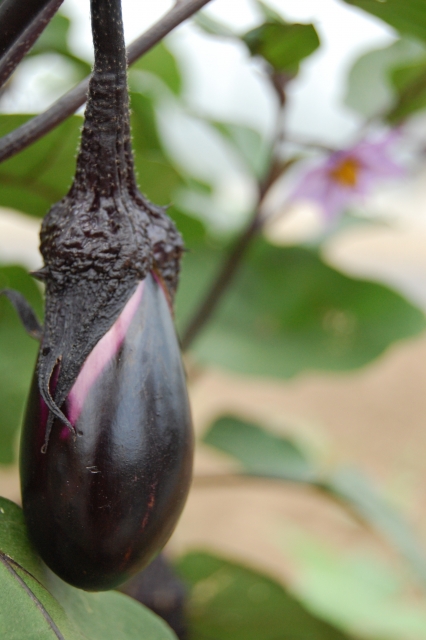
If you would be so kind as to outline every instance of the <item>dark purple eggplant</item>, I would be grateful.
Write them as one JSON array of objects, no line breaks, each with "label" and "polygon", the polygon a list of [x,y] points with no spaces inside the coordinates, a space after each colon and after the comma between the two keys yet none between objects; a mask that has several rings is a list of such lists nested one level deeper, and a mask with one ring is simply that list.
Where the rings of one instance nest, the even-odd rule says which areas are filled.
[{"label": "dark purple eggplant", "polygon": [[[190,484],[193,445],[190,413],[179,347],[173,323],[172,308],[183,247],[182,239],[163,209],[152,204],[137,190],[131,152],[125,55],[120,0],[91,0],[95,64],[90,86],[75,179],[69,193],[49,211],[42,225],[40,244],[45,266],[35,275],[46,284],[45,322],[21,440],[20,464],[23,508],[31,540],[46,564],[64,580],[88,591],[114,588],[148,563],[169,538],[183,507]],[[23,303],[9,295],[35,336],[39,333],[36,324]]]},{"label": "dark purple eggplant", "polygon": [[168,539],[182,510],[190,483],[192,462],[192,436],[190,414],[180,356],[169,308],[162,287],[150,274],[138,287],[116,322],[98,343],[87,359],[65,403],[64,412],[77,431],[76,438],[56,417],[46,453],[42,453],[47,419],[47,407],[40,396],[36,378],[31,391],[21,444],[21,474],[25,516],[32,540],[41,556],[52,570],[69,583],[88,590],[101,590],[115,587],[147,563]]}]

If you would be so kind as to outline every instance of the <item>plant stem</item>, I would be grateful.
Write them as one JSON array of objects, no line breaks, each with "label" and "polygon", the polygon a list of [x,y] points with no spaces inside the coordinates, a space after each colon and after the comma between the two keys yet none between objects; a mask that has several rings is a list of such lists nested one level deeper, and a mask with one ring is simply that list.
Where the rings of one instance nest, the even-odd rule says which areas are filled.
[{"label": "plant stem", "polygon": [[[41,114],[36,116],[17,129],[3,137],[0,141],[0,162],[12,157],[42,137],[57,126],[76,111],[86,100],[89,83],[89,76],[56,102],[51,107]],[[184,2],[174,5],[170,11],[131,44],[127,50],[128,63],[132,64],[153,47],[171,31],[207,4],[211,0],[186,0]]]},{"label": "plant stem", "polygon": [[250,244],[253,237],[255,236],[261,225],[257,209],[246,228],[236,242],[221,267],[210,289],[198,308],[183,334],[181,340],[181,346],[183,351],[188,349],[201,330],[210,318],[224,292],[228,287]]},{"label": "plant stem", "polygon": [[[24,27],[18,34],[12,44],[8,48],[4,49],[3,42],[1,49],[4,52],[0,59],[0,88],[5,83],[20,62],[46,27],[64,0],[49,0],[45,5]],[[0,6],[0,11],[3,6],[7,2],[3,2]],[[0,22],[3,31],[3,24],[0,16]]]},{"label": "plant stem", "polygon": [[0,5],[0,21],[1,29],[0,56],[3,56],[15,43],[23,34],[25,31],[37,17],[37,16],[51,0],[4,0]]},{"label": "plant stem", "polygon": [[263,201],[269,189],[282,170],[278,159],[272,154],[272,161],[267,176],[259,186],[259,193],[257,205],[254,213],[222,264],[216,277],[204,298],[183,333],[181,340],[181,346],[183,351],[187,350],[212,315],[219,301],[231,282],[251,242],[264,225],[261,216],[261,212]]},{"label": "plant stem", "polygon": [[133,168],[133,160],[130,144],[129,110],[127,84],[127,65],[121,9],[121,0],[91,0],[92,29],[95,57],[93,73],[90,80],[87,103],[75,178],[72,190],[85,192],[90,191],[95,192],[100,196],[108,197],[128,182],[128,173],[132,174],[131,181],[134,185]]}]

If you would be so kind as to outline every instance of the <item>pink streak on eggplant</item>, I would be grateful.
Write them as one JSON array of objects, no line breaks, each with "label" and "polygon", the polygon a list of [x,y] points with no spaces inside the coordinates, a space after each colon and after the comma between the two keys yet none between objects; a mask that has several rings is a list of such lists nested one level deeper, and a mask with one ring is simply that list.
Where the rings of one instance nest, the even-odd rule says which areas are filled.
[{"label": "pink streak on eggplant", "polygon": [[[121,343],[85,390],[86,394],[75,423],[77,436],[60,437],[63,424],[56,418],[46,453],[41,453],[47,412],[42,405],[36,377],[33,382],[21,442],[21,480],[24,511],[30,536],[42,558],[51,569],[70,584],[88,590],[103,590],[115,587],[146,565],[163,546],[173,531],[186,499],[191,478],[193,439],[189,406],[179,348],[171,315],[164,292],[152,276],[148,275],[143,285],[143,290]],[[61,408],[68,417],[73,403],[66,401]]]},{"label": "pink streak on eggplant", "polygon": [[[100,340],[89,355],[86,360],[68,396],[68,418],[73,426],[75,426],[83,407],[85,399],[91,388],[103,371],[110,360],[114,357],[121,346],[143,295],[144,282],[142,280],[138,285],[136,290],[125,306],[121,314],[114,324]],[[67,435],[70,434],[69,430],[65,427]]]}]

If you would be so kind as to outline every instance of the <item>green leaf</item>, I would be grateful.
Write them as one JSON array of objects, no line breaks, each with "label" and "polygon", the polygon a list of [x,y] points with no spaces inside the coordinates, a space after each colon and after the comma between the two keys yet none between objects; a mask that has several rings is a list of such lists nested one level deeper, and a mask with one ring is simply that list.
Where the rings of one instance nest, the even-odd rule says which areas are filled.
[{"label": "green leaf", "polygon": [[293,482],[299,482],[314,486],[329,495],[332,499],[342,503],[366,523],[387,538],[409,564],[423,585],[426,586],[426,556],[425,551],[402,516],[376,491],[369,480],[356,470],[341,468],[326,478],[319,464],[307,457],[302,449],[291,439],[273,434],[254,424],[244,422],[232,416],[224,416],[215,422],[203,438],[204,442],[232,456],[241,463],[245,472],[255,476]]},{"label": "green leaf", "polygon": [[410,564],[414,572],[420,579],[424,586],[426,586],[426,553],[409,526],[402,516],[378,493],[366,477],[358,471],[351,469],[341,469],[324,483],[324,489],[333,496],[346,503],[367,522],[391,541],[393,545]]},{"label": "green leaf", "polygon": [[154,103],[150,97],[141,93],[132,92],[131,97],[133,146],[135,162],[135,167],[141,191],[151,200],[157,204],[168,205],[174,200],[174,191],[184,183],[184,179],[178,170],[171,162],[163,150],[162,143],[158,131]]},{"label": "green leaf", "polygon": [[2,640],[100,640],[172,640],[176,638],[169,628],[155,615],[137,602],[117,592],[101,593],[87,593],[69,586],[49,571],[34,552],[28,539],[21,509],[10,501],[0,497],[0,627],[2,631]]},{"label": "green leaf", "polygon": [[281,24],[285,23],[282,17],[274,10],[265,3],[260,0],[254,0],[261,13],[267,22],[276,22]]},{"label": "green leaf", "polygon": [[69,52],[67,43],[67,39],[69,34],[70,22],[69,18],[57,12],[40,36],[33,45],[28,55],[37,55],[39,54],[53,51],[58,53],[67,54]]},{"label": "green leaf", "polygon": [[297,571],[297,595],[307,608],[336,626],[349,630],[358,638],[368,638],[392,640],[426,640],[426,614],[424,594],[418,591],[416,598],[407,597],[414,587],[409,581],[404,567],[398,566],[393,559],[383,560],[383,553],[367,553],[359,549],[354,553],[353,547],[343,551],[335,545],[326,545],[299,528],[287,528],[282,544],[288,557]]},{"label": "green leaf", "polygon": [[207,34],[214,35],[221,37],[230,38],[235,38],[239,36],[231,29],[222,23],[220,23],[211,17],[205,12],[198,12],[193,18],[194,23]]},{"label": "green leaf", "polygon": [[348,4],[358,7],[371,14],[381,19],[389,24],[402,34],[416,37],[426,41],[426,30],[425,9],[424,0],[343,0]]},{"label": "green leaf", "polygon": [[161,153],[162,146],[158,131],[154,104],[150,96],[137,92],[131,92],[130,101],[132,113],[132,141],[136,153],[156,152]]},{"label": "green leaf", "polygon": [[181,94],[182,86],[182,80],[178,65],[174,56],[166,46],[163,41],[158,44],[140,58],[131,68],[130,73],[134,71],[147,71],[157,76],[168,86],[171,91],[177,95]]},{"label": "green leaf", "polygon": [[191,252],[194,247],[199,247],[201,243],[205,241],[206,237],[206,229],[203,223],[175,207],[171,207],[168,211],[168,215],[173,219],[179,231],[182,235],[185,243],[186,250]]},{"label": "green leaf", "polygon": [[241,463],[245,472],[251,475],[267,478],[293,482],[300,482],[317,488],[334,500],[343,505],[359,518],[384,536],[410,565],[412,570],[426,587],[426,555],[425,551],[405,520],[375,489],[369,479],[354,469],[342,468],[329,475],[325,476],[320,464],[306,455],[300,446],[291,439],[273,434],[256,425],[244,422],[234,417],[226,416],[216,421],[203,438],[204,442],[232,456]]},{"label": "green leaf", "polygon": [[32,56],[49,53],[56,53],[67,59],[72,63],[81,79],[91,73],[91,65],[86,61],[74,55],[70,50],[68,46],[68,40],[69,30],[71,22],[67,17],[57,12],[48,25],[31,49],[28,55]]},{"label": "green leaf", "polygon": [[287,480],[295,482],[312,482],[317,480],[317,468],[311,462],[299,446],[289,438],[279,437],[253,424],[245,422],[231,416],[224,416],[215,422],[203,438],[204,442],[236,458],[243,466],[244,470],[252,475]]},{"label": "green leaf", "polygon": [[[78,116],[73,116],[40,140],[23,151],[0,165],[0,206],[9,207],[36,216],[44,216],[53,204],[61,199],[68,191],[73,179],[82,118]],[[184,183],[184,179],[164,152],[157,128],[154,104],[149,97],[140,93],[133,93],[131,97],[132,115],[132,129],[136,171],[139,175],[141,191],[158,204],[169,204],[173,199],[173,194],[176,188]],[[0,115],[0,136],[8,133],[28,120],[30,116],[12,115]]]},{"label": "green leaf", "polygon": [[[307,369],[344,370],[362,366],[380,355],[392,342],[419,334],[425,327],[424,314],[396,293],[381,285],[348,277],[323,263],[316,253],[299,247],[274,247],[259,237],[250,249],[232,284],[225,293],[213,316],[193,344],[193,353],[202,364],[220,366],[243,374],[289,377]],[[180,290],[178,294],[178,326],[182,329],[187,323],[211,284],[223,257],[223,248],[216,249],[205,244],[185,255]]]},{"label": "green leaf", "polygon": [[393,70],[391,74],[391,80],[397,94],[397,100],[395,105],[388,114],[388,118],[390,122],[395,123],[418,111],[422,110],[426,108],[426,55],[423,58]]},{"label": "green leaf", "polygon": [[[8,300],[0,295],[0,448],[0,464],[13,463],[15,456],[15,452],[17,448],[16,437],[21,421],[22,415],[30,384],[38,346],[36,341],[28,336],[21,325],[16,312]],[[42,301],[40,291],[32,278],[20,267],[0,267],[0,289],[9,288],[19,290],[35,309],[39,317],[42,317]]]},{"label": "green leaf", "polygon": [[242,125],[231,123],[212,121],[211,124],[230,142],[241,158],[250,172],[260,179],[264,176],[268,166],[271,152],[259,133],[252,128]]},{"label": "green leaf", "polygon": [[[73,116],[35,143],[14,157],[0,164],[0,206],[9,207],[36,216],[44,216],[52,205],[63,197],[69,189],[75,170],[75,159],[82,121],[80,116]],[[5,135],[28,120],[32,116],[10,115],[0,115],[0,136]]]},{"label": "green leaf", "polygon": [[190,587],[189,616],[189,640],[196,640],[203,638],[226,640],[323,640],[348,640],[348,636],[314,615],[302,606],[299,601],[282,586],[271,578],[239,564],[205,553],[191,553],[182,558],[177,564],[177,570]]},{"label": "green leaf", "polygon": [[346,105],[368,118],[389,110],[396,101],[396,93],[391,81],[390,74],[394,67],[419,57],[426,50],[416,41],[403,38],[391,44],[390,46],[369,52],[361,56],[355,63],[350,71],[348,78],[346,95],[344,101]]},{"label": "green leaf", "polygon": [[310,24],[291,24],[272,22],[267,22],[245,34],[242,38],[253,56],[261,56],[271,65],[276,72],[285,72],[291,75],[297,75],[299,63],[314,52],[320,46],[320,41],[314,26]]}]

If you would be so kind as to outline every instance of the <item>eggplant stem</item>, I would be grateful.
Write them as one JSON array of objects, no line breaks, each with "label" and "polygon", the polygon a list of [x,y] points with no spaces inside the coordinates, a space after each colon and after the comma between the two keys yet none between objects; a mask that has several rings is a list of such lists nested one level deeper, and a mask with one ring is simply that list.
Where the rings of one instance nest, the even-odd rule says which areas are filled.
[{"label": "eggplant stem", "polygon": [[[89,83],[89,76],[53,104],[49,109],[33,118],[2,138],[0,142],[0,162],[10,158],[38,140],[56,127],[83,105],[86,100]],[[189,18],[212,0],[187,0],[174,6],[157,22],[129,45],[127,51],[129,64],[132,64],[151,49],[176,27]]]},{"label": "eggplant stem", "polygon": [[90,82],[84,124],[81,139],[81,148],[78,156],[76,173],[72,191],[95,191],[99,196],[109,197],[129,182],[132,190],[136,190],[130,141],[129,104],[127,86],[127,62],[121,8],[121,0],[91,0],[92,31],[95,56],[93,73]]}]

